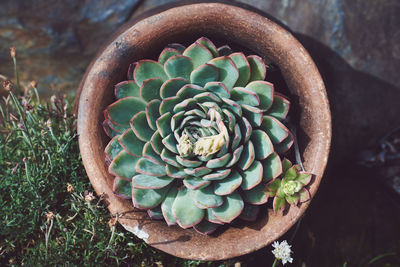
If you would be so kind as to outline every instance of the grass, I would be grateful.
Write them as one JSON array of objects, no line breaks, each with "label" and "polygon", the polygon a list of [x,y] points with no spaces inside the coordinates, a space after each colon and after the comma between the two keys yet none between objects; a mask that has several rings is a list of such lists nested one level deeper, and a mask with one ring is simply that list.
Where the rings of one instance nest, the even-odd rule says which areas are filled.
[{"label": "grass", "polygon": [[92,189],[81,162],[75,126],[76,120],[72,108],[73,97],[59,95],[46,102],[40,100],[34,83],[32,88],[21,88],[18,81],[15,86],[7,80],[3,86],[11,92],[0,100],[0,212],[1,216],[0,243],[0,265],[26,265],[30,266],[45,265],[90,265],[101,264],[147,266],[187,266],[210,265],[197,261],[188,261],[173,257],[154,249],[121,228],[109,214],[101,197],[93,197]]}]

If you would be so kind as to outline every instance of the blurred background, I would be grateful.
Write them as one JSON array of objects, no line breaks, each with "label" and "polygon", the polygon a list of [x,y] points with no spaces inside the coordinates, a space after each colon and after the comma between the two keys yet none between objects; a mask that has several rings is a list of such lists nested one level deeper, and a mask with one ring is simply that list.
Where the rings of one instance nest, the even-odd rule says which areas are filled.
[{"label": "blurred background", "polygon": [[[400,0],[245,0],[229,2],[249,7],[264,14],[268,14],[287,26],[310,53],[324,78],[331,107],[333,122],[333,138],[331,154],[326,174],[317,194],[298,227],[288,232],[283,238],[292,241],[295,261],[298,265],[311,266],[400,266],[400,74]],[[75,93],[86,68],[104,43],[121,25],[155,7],[176,2],[169,0],[0,0],[0,74],[6,77],[13,77],[13,69],[9,54],[9,48],[15,45],[19,62],[21,81],[37,80],[39,92],[44,96],[49,96],[58,91],[65,93]],[[264,249],[238,260],[257,266],[265,266],[258,259],[271,252]]]}]

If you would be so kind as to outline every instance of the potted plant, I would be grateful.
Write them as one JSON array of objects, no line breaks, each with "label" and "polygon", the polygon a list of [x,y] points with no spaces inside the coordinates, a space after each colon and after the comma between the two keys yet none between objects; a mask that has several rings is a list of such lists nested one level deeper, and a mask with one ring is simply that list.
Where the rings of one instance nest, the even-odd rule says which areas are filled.
[{"label": "potted plant", "polygon": [[[257,101],[243,113],[237,110],[236,118],[246,121],[254,119],[255,129],[260,129],[263,118],[256,122],[257,110],[268,110],[260,100],[268,89],[264,82],[258,82],[265,77],[261,58],[278,68],[291,94],[299,120],[294,122],[299,129],[299,140],[305,170],[314,176],[313,181],[308,187],[311,197],[315,194],[322,176],[328,156],[331,134],[329,107],[323,82],[310,56],[291,34],[267,18],[239,7],[218,3],[201,3],[179,6],[148,17],[129,26],[110,43],[91,64],[81,84],[78,115],[78,132],[82,158],[89,177],[97,193],[107,197],[110,211],[126,229],[134,233],[153,246],[178,257],[207,260],[218,260],[246,254],[269,244],[288,230],[304,212],[309,202],[292,206],[284,214],[277,212],[296,193],[309,181],[309,176],[301,178],[299,169],[292,168],[296,182],[286,184],[286,188],[278,195],[275,189],[281,185],[270,184],[265,191],[265,196],[274,196],[275,213],[271,208],[264,207],[255,221],[222,228],[213,235],[201,235],[194,231],[171,226],[162,221],[152,220],[141,209],[145,209],[154,217],[160,216],[161,210],[152,209],[161,203],[154,200],[163,192],[158,192],[153,196],[148,194],[153,189],[166,191],[178,176],[178,166],[186,166],[185,173],[195,177],[200,173],[208,179],[188,179],[184,182],[177,182],[176,187],[183,186],[174,196],[178,195],[169,224],[176,223],[183,228],[197,225],[197,231],[205,233],[210,229],[208,223],[200,224],[206,213],[196,207],[203,205],[214,208],[220,207],[219,198],[213,197],[210,201],[219,202],[211,204],[202,198],[189,210],[193,197],[189,191],[204,186],[198,184],[230,177],[229,181],[246,180],[247,184],[237,183],[234,188],[250,189],[259,184],[253,182],[263,168],[268,153],[251,145],[250,137],[259,146],[264,145],[256,139],[262,139],[267,131],[256,130],[253,135],[242,142],[248,156],[230,164],[234,155],[222,150],[228,144],[236,124],[232,122],[231,128],[219,124],[218,118],[222,113],[211,103],[202,110],[187,107],[191,106],[190,99],[208,98],[202,102],[220,102],[227,113],[234,113],[238,100],[245,110],[247,101]],[[226,46],[217,51],[211,42],[202,35],[261,56],[247,58],[253,74],[261,73],[263,77],[249,78],[236,90],[231,89],[241,76],[238,69],[225,67],[236,59],[229,53],[224,57]],[[183,113],[187,117],[204,117],[210,120],[202,122],[203,128],[214,122],[216,130],[203,136],[187,128],[174,135],[170,126],[173,119],[176,129],[182,122]],[[237,209],[231,209],[233,214],[226,215],[224,207],[213,213],[217,218],[215,222],[229,222],[239,216],[244,206],[239,194],[220,186],[226,203],[237,204]],[[115,179],[111,174],[118,177],[137,175],[133,183],[133,202],[116,196],[130,194],[118,190],[118,186],[128,183],[123,179]],[[128,74],[136,83],[137,97],[124,94],[126,74],[132,62],[139,62],[132,66]],[[205,47],[212,57],[203,62],[195,62],[194,50]],[[149,160],[153,154],[176,168],[158,170],[157,159]],[[204,76],[218,75],[219,67],[227,79],[219,78],[220,83],[208,83]],[[102,126],[104,110],[106,119],[104,124],[106,131],[112,138],[113,129],[120,133],[119,142],[106,136]],[[172,78],[181,83],[178,90],[165,83]],[[124,145],[125,156],[111,155],[113,149],[121,150],[120,144]],[[164,185],[157,188],[147,183],[149,177],[161,177],[151,181]],[[188,47],[171,46],[158,56],[165,46],[172,43],[181,43]],[[163,81],[163,74],[157,73],[161,65],[167,74]],[[159,90],[146,90],[146,84],[152,84],[151,89],[158,86]],[[291,167],[287,161],[282,161],[285,171]],[[192,160],[192,156],[203,157],[203,162]],[[108,165],[104,160],[104,150],[108,151]],[[264,124],[279,123],[271,115],[270,121]],[[207,156],[219,154],[217,161]],[[245,54],[236,53],[239,62]],[[252,92],[258,90],[260,94],[252,97]],[[127,96],[129,101],[116,100]],[[134,161],[136,167],[126,168]],[[136,156],[134,149],[143,151]],[[236,164],[241,165],[236,173]],[[275,181],[286,181],[284,177]],[[206,189],[202,194],[210,195]],[[208,92],[204,96],[203,87]],[[145,111],[154,108],[154,112]],[[144,60],[150,58],[158,61]]]}]

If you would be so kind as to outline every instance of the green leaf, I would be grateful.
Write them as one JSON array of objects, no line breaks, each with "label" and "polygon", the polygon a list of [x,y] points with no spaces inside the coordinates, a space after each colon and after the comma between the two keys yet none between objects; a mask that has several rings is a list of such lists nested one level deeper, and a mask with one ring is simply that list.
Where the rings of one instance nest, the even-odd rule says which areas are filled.
[{"label": "green leaf", "polygon": [[194,190],[203,188],[211,184],[211,181],[207,181],[199,177],[188,177],[183,180],[183,184],[188,188]]},{"label": "green leaf", "polygon": [[165,113],[158,118],[156,122],[157,128],[161,136],[164,138],[171,133],[172,133],[171,124],[171,122],[172,116],[170,112],[166,112],[168,113]]},{"label": "green leaf", "polygon": [[255,55],[250,55],[252,56],[248,56],[247,59],[250,65],[250,77],[249,81],[262,80],[264,80],[266,76],[266,67],[264,62],[259,56]]},{"label": "green leaf", "polygon": [[168,97],[163,99],[160,105],[160,110],[159,108],[160,114],[164,114],[169,112],[174,113],[179,113],[177,112],[173,112],[174,109],[176,105],[182,102],[182,101],[179,97],[173,96],[172,97]]},{"label": "green leaf", "polygon": [[269,109],[267,114],[276,118],[281,121],[285,119],[289,111],[290,105],[290,104],[289,100],[282,96],[278,94],[276,94],[275,93],[274,98],[271,108]]},{"label": "green leaf", "polygon": [[177,43],[172,43],[170,44],[169,44],[165,47],[167,48],[171,48],[175,49],[181,53],[183,53],[183,51],[187,48],[181,44]]},{"label": "green leaf", "polygon": [[181,165],[177,163],[176,158],[176,154],[175,154],[171,152],[167,149],[164,148],[161,153],[161,159],[168,164],[172,165],[173,166],[178,168],[182,166]]},{"label": "green leaf", "polygon": [[288,137],[289,131],[284,125],[275,118],[270,116],[264,116],[262,120],[262,122],[260,128],[261,129],[267,133],[271,140],[273,144],[277,144],[281,143],[284,139]]},{"label": "green leaf", "polygon": [[197,95],[206,91],[201,87],[196,85],[190,84],[184,86],[177,92],[177,96],[181,98],[182,99],[192,98]]},{"label": "green leaf", "polygon": [[226,154],[225,155],[218,158],[215,158],[207,162],[206,167],[213,169],[215,168],[219,168],[225,166],[230,160],[232,156],[232,154],[228,154],[230,153]]},{"label": "green leaf", "polygon": [[243,209],[244,205],[242,198],[241,198],[239,193],[235,192],[225,197],[224,198],[224,203],[220,206],[212,209],[213,215],[219,220],[226,223],[229,223],[239,216]]},{"label": "green leaf", "polygon": [[143,174],[137,174],[132,178],[133,186],[134,188],[149,189],[157,189],[162,188],[170,184],[174,179],[174,178],[166,176],[156,177]]},{"label": "green leaf", "polygon": [[190,79],[191,83],[204,87],[208,82],[212,82],[219,81],[220,74],[219,70],[216,66],[209,64],[204,64],[193,70],[193,71],[190,75]]},{"label": "green leaf", "polygon": [[305,172],[301,171],[300,171],[297,176],[296,178],[296,182],[297,181],[304,185],[308,185],[310,182],[312,178],[312,174],[310,173]]},{"label": "green leaf", "polygon": [[275,213],[279,212],[283,212],[286,207],[286,200],[284,198],[280,198],[276,196],[273,201],[273,209]]},{"label": "green leaf", "polygon": [[202,166],[203,167],[191,168],[186,168],[184,169],[185,173],[186,173],[191,176],[201,177],[210,173],[211,171],[212,173],[212,169],[210,169],[206,167]]},{"label": "green leaf", "polygon": [[248,143],[244,145],[244,149],[238,162],[238,166],[241,170],[245,171],[246,170],[251,166],[254,161],[255,157],[255,152],[253,144],[250,140]]},{"label": "green leaf", "polygon": [[185,85],[189,83],[189,81],[183,78],[174,78],[167,80],[161,87],[160,91],[160,95],[162,99],[169,97],[177,96],[176,95],[176,93]]},{"label": "green leaf", "polygon": [[230,98],[230,93],[227,87],[221,82],[212,81],[205,84],[204,89],[217,95],[222,98]]},{"label": "green leaf", "polygon": [[187,48],[186,49],[183,53],[183,55],[188,57],[192,59],[194,68],[196,68],[201,65],[210,61],[213,57],[212,53],[203,45],[199,43],[195,42]]},{"label": "green leaf", "polygon": [[134,70],[134,79],[140,87],[144,81],[151,78],[159,78],[164,81],[165,81],[169,78],[168,77],[164,70],[163,66],[159,63],[155,61],[151,60],[140,60],[136,66]]},{"label": "green leaf", "polygon": [[248,221],[254,221],[256,220],[259,213],[260,207],[258,206],[246,203],[245,202],[244,208],[241,214],[240,215],[240,219],[242,219]]},{"label": "green leaf", "polygon": [[274,88],[273,84],[265,81],[254,81],[245,86],[247,87],[246,88],[250,89],[255,92],[256,92],[258,96],[260,101],[260,106],[258,107],[264,110],[269,110],[273,104],[275,98],[274,97]]},{"label": "green leaf", "polygon": [[143,147],[145,143],[136,137],[135,133],[130,129],[128,129],[119,137],[118,141],[125,151],[132,156],[136,157],[140,157],[142,154]]},{"label": "green leaf", "polygon": [[279,179],[275,179],[277,180],[273,180],[268,183],[265,188],[265,192],[268,196],[272,197],[276,195],[278,190],[279,189],[281,185],[281,180]]},{"label": "green leaf", "polygon": [[162,142],[165,147],[166,148],[172,152],[176,154],[178,154],[178,151],[176,146],[177,142],[174,136],[175,135],[171,133],[164,138],[163,138]]},{"label": "green leaf", "polygon": [[131,199],[132,195],[132,186],[131,181],[128,181],[119,177],[115,177],[113,185],[113,193],[119,197],[125,199]]},{"label": "green leaf", "polygon": [[203,45],[212,53],[213,57],[218,57],[218,52],[216,47],[209,39],[205,37],[201,37],[195,42]]},{"label": "green leaf", "polygon": [[147,120],[145,111],[142,111],[138,113],[131,119],[131,128],[138,138],[144,142],[145,142],[149,141],[154,133],[154,132],[149,126]]},{"label": "green leaf", "polygon": [[155,131],[152,136],[150,142],[153,149],[157,154],[161,154],[162,150],[163,150],[164,146],[162,142],[162,138],[159,132],[160,131]]},{"label": "green leaf", "polygon": [[139,95],[139,88],[140,88],[136,83],[136,82],[132,80],[130,81],[124,81],[119,83],[115,85],[114,93],[116,98],[119,99],[120,99],[131,96],[138,97]]},{"label": "green leaf", "polygon": [[239,122],[239,124],[242,134],[244,141],[242,142],[247,143],[250,138],[252,134],[252,127],[249,121],[244,117],[243,116]]},{"label": "green leaf", "polygon": [[160,205],[158,205],[158,206],[152,209],[148,209],[147,212],[150,218],[154,220],[162,220],[163,218],[163,216]]},{"label": "green leaf", "polygon": [[222,106],[222,108],[225,108],[233,112],[238,118],[242,117],[242,109],[240,105],[234,101],[230,99],[224,98],[222,98],[222,100],[224,103]]},{"label": "green leaf", "polygon": [[144,146],[143,147],[142,155],[143,157],[148,159],[158,164],[164,164],[164,163],[159,154],[154,151],[153,147],[152,147],[150,142],[146,142]]},{"label": "green leaf", "polygon": [[235,149],[232,155],[232,158],[229,163],[226,164],[226,167],[231,167],[238,162],[241,157],[241,155],[243,151],[243,145],[242,145]]},{"label": "green leaf", "polygon": [[294,142],[294,138],[292,133],[289,130],[288,135],[281,143],[274,145],[275,151],[280,154],[286,153],[291,147],[292,146]]},{"label": "green leaf", "polygon": [[196,160],[192,160],[176,155],[176,161],[181,165],[185,167],[191,167],[193,168],[198,167],[203,164],[201,163],[203,162]]},{"label": "green leaf", "polygon": [[213,214],[212,211],[212,209],[206,209],[205,220],[206,220],[213,223],[221,225],[225,224],[224,223],[216,218]]},{"label": "green leaf", "polygon": [[243,193],[245,201],[254,205],[260,205],[264,204],[268,201],[268,197],[270,197],[264,192],[265,188],[265,184],[262,183],[258,185],[250,190],[247,190],[243,191]]},{"label": "green leaf", "polygon": [[242,175],[243,179],[241,186],[242,190],[249,190],[253,188],[259,184],[262,180],[263,172],[263,168],[262,164],[258,161],[254,161],[253,163],[247,170],[243,171]]},{"label": "green leaf", "polygon": [[290,195],[286,195],[285,198],[287,202],[291,205],[295,205],[294,206],[298,204],[300,199],[300,197],[298,193],[295,193],[295,194],[288,196]]},{"label": "green leaf", "polygon": [[132,195],[132,200],[134,207],[141,209],[149,209],[154,208],[160,204],[163,201],[167,194],[170,188],[170,185],[167,186],[159,189],[144,189],[134,188],[133,186]]},{"label": "green leaf", "polygon": [[214,193],[217,195],[228,195],[232,193],[234,191],[241,185],[243,177],[235,170],[231,172],[229,176],[228,176],[224,179],[220,181],[215,181],[214,184]]},{"label": "green leaf", "polygon": [[215,58],[209,61],[208,63],[213,65],[217,67],[219,70],[220,75],[219,80],[224,83],[224,84],[229,90],[232,89],[238,79],[239,75],[239,72],[234,63],[230,58],[226,56],[222,56],[222,57]]},{"label": "green leaf", "polygon": [[181,111],[186,111],[192,109],[196,107],[198,101],[192,98],[188,98],[190,99],[186,99],[179,103],[175,105],[175,107],[173,109],[173,113],[175,113],[175,114]]},{"label": "green leaf", "polygon": [[173,48],[167,47],[165,48],[164,48],[162,52],[161,52],[159,56],[158,61],[160,64],[164,65],[164,64],[167,60],[173,56],[182,54],[177,50]]},{"label": "green leaf", "polygon": [[263,111],[260,109],[259,108],[243,104],[240,106],[242,107],[243,115],[250,123],[253,127],[258,127],[261,125],[263,118]]},{"label": "green leaf", "polygon": [[311,199],[310,193],[306,188],[302,188],[299,192],[299,197],[300,197],[299,199],[300,203],[303,203]]},{"label": "green leaf", "polygon": [[139,159],[138,157],[133,157],[123,150],[116,156],[110,165],[108,169],[109,173],[113,175],[130,181],[135,174],[136,174],[135,167]]},{"label": "green leaf", "polygon": [[168,225],[168,226],[176,224],[176,220],[172,213],[172,206],[178,192],[178,190],[177,188],[172,186],[161,205],[161,208],[163,216]]},{"label": "green leaf", "polygon": [[193,191],[185,188],[179,190],[174,202],[172,206],[172,213],[180,227],[185,228],[183,229],[189,228],[197,224],[204,218],[205,212],[204,210],[199,208],[194,204],[193,197]]},{"label": "green leaf", "polygon": [[212,233],[218,228],[218,224],[212,223],[205,220],[202,221],[193,227],[197,232],[204,235],[208,235]]},{"label": "green leaf", "polygon": [[223,45],[225,46],[222,46],[217,49],[220,56],[230,56],[228,55],[232,54],[232,49],[227,45]]},{"label": "green leaf", "polygon": [[289,168],[292,167],[292,163],[286,158],[284,158],[282,162],[282,172],[285,173],[286,173]]},{"label": "green leaf", "polygon": [[190,58],[183,55],[177,55],[170,58],[166,61],[164,65],[164,69],[167,74],[170,78],[180,78],[189,79],[190,75],[194,68],[192,60]]},{"label": "green leaf", "polygon": [[113,138],[108,144],[105,149],[105,152],[106,158],[107,156],[110,161],[112,160],[117,156],[119,152],[123,150],[123,148],[120,144],[118,140],[120,137],[119,135],[114,137]]},{"label": "green leaf", "polygon": [[277,153],[276,154],[275,152],[270,155],[264,160],[262,161],[263,169],[263,179],[264,181],[268,181],[276,178],[280,175],[282,174],[282,164],[280,159]]},{"label": "green leaf", "polygon": [[144,81],[143,82],[139,92],[140,97],[145,101],[148,102],[154,99],[160,99],[160,89],[163,84],[163,81],[159,78],[151,78]]},{"label": "green leaf", "polygon": [[232,60],[238,69],[239,73],[239,77],[237,81],[236,82],[235,86],[243,87],[244,85],[245,87],[248,82],[250,77],[250,66],[244,54],[240,52],[236,53],[234,53],[229,56]]},{"label": "green leaf", "polygon": [[152,176],[165,176],[166,174],[166,170],[165,165],[156,164],[156,163],[148,159],[144,158],[140,158],[137,162],[135,168],[137,173],[144,174]]},{"label": "green leaf", "polygon": [[141,111],[145,111],[146,104],[143,100],[137,97],[128,97],[118,100],[115,102],[108,106],[105,112],[107,113],[108,117],[114,124],[121,125],[129,125],[130,121],[134,115]]},{"label": "green leaf", "polygon": [[110,120],[106,119],[102,122],[103,129],[108,137],[113,138],[116,136],[118,136],[120,133],[117,132],[112,129],[109,125],[109,121]]},{"label": "green leaf", "polygon": [[249,89],[247,89],[243,87],[236,87],[231,90],[231,99],[235,100],[238,104],[244,104],[252,106],[257,106],[260,104],[260,100],[257,94],[253,91]]},{"label": "green leaf", "polygon": [[174,167],[175,166],[169,165],[167,163],[166,167],[166,171],[168,176],[179,179],[183,179],[187,177],[189,176],[184,172],[184,170],[183,169]]},{"label": "green leaf", "polygon": [[196,206],[202,209],[213,208],[220,206],[223,204],[223,199],[221,196],[217,195],[214,194],[214,191],[212,186],[208,186],[203,188],[196,190],[193,191],[194,202]]},{"label": "green leaf", "polygon": [[161,101],[157,99],[154,99],[147,103],[146,108],[146,118],[149,126],[153,131],[157,130],[156,121],[158,117],[160,117],[159,109],[160,107]]},{"label": "green leaf", "polygon": [[229,169],[220,169],[222,170],[218,170],[210,174],[203,176],[203,179],[208,180],[221,180],[225,178],[230,174],[231,170]]},{"label": "green leaf", "polygon": [[261,160],[265,159],[270,155],[272,154],[274,150],[273,145],[268,135],[264,131],[260,130],[257,129],[252,132],[251,138],[250,138],[254,146],[255,150],[255,157],[257,160]]}]

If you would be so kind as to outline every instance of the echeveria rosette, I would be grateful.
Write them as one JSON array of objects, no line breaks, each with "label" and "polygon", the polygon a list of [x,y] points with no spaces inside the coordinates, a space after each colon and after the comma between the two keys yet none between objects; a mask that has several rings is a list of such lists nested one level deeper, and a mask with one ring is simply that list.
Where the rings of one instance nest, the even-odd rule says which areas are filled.
[{"label": "echeveria rosette", "polygon": [[285,159],[282,162],[282,173],[280,177],[268,183],[265,189],[265,194],[269,197],[274,197],[273,202],[273,208],[275,212],[282,211],[286,210],[287,204],[294,206],[307,201],[310,199],[310,193],[306,187],[310,182],[312,177],[311,173],[309,173],[302,171],[299,165],[293,165],[289,160]]},{"label": "echeveria rosette", "polygon": [[242,53],[232,53],[227,45],[217,49],[211,41],[204,37],[187,47],[177,44],[168,45],[160,54],[158,61],[142,60],[132,64],[128,71],[128,80],[115,85],[115,94],[117,101],[108,106],[104,112],[105,118],[103,125],[107,134],[112,138],[105,150],[110,174],[115,175],[114,192],[121,197],[131,199],[136,208],[147,210],[152,218],[163,219],[170,225],[177,224],[183,228],[193,227],[201,233],[210,233],[220,224],[229,223],[238,217],[247,220],[255,220],[260,206],[268,201],[268,196],[263,192],[267,183],[277,178],[282,172],[282,164],[279,156],[290,148],[293,142],[293,136],[283,124],[289,109],[289,101],[283,96],[274,92],[273,84],[265,81],[266,68],[262,59],[256,55],[246,56]]}]

